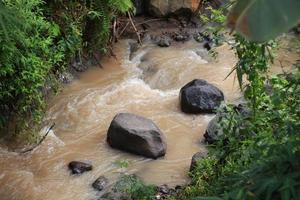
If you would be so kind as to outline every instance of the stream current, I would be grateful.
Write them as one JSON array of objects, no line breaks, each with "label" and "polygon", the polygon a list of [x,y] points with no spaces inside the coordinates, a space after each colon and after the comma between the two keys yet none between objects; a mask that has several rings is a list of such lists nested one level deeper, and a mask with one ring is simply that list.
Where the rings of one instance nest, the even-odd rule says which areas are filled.
[{"label": "stream current", "polygon": [[[150,43],[146,43],[135,52],[130,52],[132,40],[121,40],[114,48],[115,57],[105,58],[101,61],[103,68],[93,67],[80,75],[79,79],[64,87],[63,91],[51,100],[43,123],[49,124],[41,132],[42,136],[51,124],[55,122],[55,126],[43,143],[33,151],[24,155],[0,149],[0,200],[68,200],[97,199],[97,193],[91,186],[94,180],[101,175],[105,176],[112,182],[117,179],[121,172],[133,173],[140,177],[148,184],[167,184],[171,186],[188,183],[189,179],[187,175],[192,155],[199,151],[206,151],[205,146],[202,142],[206,127],[214,115],[190,115],[182,113],[179,106],[179,90],[183,85],[196,78],[204,79],[221,89],[224,93],[226,102],[235,102],[239,100],[240,94],[238,87],[233,75],[226,79],[225,78],[235,64],[236,60],[234,53],[227,44],[217,48],[219,54],[216,60],[209,58],[208,54],[199,43],[193,41],[175,44],[168,48],[162,48]],[[166,136],[168,148],[165,156],[156,160],[149,159],[110,148],[106,141],[106,134],[111,121],[116,114],[121,112],[129,112],[146,117],[154,121]],[[94,169],[79,176],[71,176],[67,166],[69,162],[74,160],[85,161],[93,164]],[[124,161],[128,163],[128,168],[122,168],[117,163]]]}]

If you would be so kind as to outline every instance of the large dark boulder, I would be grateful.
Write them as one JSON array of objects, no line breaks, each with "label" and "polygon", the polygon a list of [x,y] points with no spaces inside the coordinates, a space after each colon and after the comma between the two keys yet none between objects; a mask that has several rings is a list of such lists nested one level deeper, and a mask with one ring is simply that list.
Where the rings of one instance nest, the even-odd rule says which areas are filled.
[{"label": "large dark boulder", "polygon": [[224,97],[223,92],[213,85],[208,83],[207,81],[200,79],[195,79],[184,86],[180,91],[180,103],[182,111],[186,113],[198,114],[199,113],[214,113],[224,99]]},{"label": "large dark boulder", "polygon": [[132,114],[126,113],[122,113],[115,116],[110,125],[107,136],[107,141],[111,147],[147,157],[156,159],[157,158],[165,155],[167,146],[165,136],[155,124],[151,120]]},{"label": "large dark boulder", "polygon": [[86,163],[77,161],[73,161],[69,163],[68,168],[71,170],[72,174],[81,174],[88,171],[91,171],[93,167],[91,166],[93,165]]}]

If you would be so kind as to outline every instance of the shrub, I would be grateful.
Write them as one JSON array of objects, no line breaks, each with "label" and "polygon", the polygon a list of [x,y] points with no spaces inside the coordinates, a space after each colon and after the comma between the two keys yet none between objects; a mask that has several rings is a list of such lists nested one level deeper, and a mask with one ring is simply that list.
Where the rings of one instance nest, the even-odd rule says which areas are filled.
[{"label": "shrub", "polygon": [[131,8],[132,4],[130,0],[119,1],[115,0],[72,1],[60,0],[49,1],[35,0],[21,0],[17,1],[9,0],[0,1],[0,114],[0,134],[16,135],[25,130],[32,130],[32,125],[38,125],[42,118],[45,105],[45,97],[49,92],[49,88],[55,88],[57,74],[65,70],[72,59],[83,56],[83,51],[90,53],[101,50],[103,53],[107,49],[111,32],[110,28],[111,22],[118,14],[127,12]]}]

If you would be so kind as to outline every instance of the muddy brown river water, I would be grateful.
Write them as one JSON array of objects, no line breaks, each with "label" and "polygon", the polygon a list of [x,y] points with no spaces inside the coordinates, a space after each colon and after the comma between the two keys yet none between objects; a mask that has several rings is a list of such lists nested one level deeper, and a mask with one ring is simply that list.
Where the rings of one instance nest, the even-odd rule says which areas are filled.
[{"label": "muddy brown river water", "polygon": [[[45,119],[45,124],[56,124],[53,130],[42,144],[32,152],[22,155],[0,148],[0,200],[7,200],[74,200],[97,199],[97,194],[91,186],[94,180],[101,175],[105,175],[111,183],[119,176],[120,172],[135,173],[147,183],[176,185],[188,183],[189,179],[187,175],[192,155],[199,151],[205,151],[205,145],[201,143],[207,124],[214,115],[189,115],[182,113],[179,107],[179,89],[188,82],[196,78],[204,79],[220,88],[224,92],[227,103],[239,101],[240,93],[233,75],[224,81],[225,76],[230,72],[236,61],[234,54],[227,44],[217,48],[219,55],[217,60],[208,59],[207,53],[199,43],[193,42],[179,43],[168,48],[161,48],[151,44],[145,44],[130,56],[130,40],[122,40],[115,47],[114,51],[116,58],[107,58],[102,61],[103,69],[96,67],[91,68],[86,72],[81,74],[79,79],[66,86],[60,94],[51,101]],[[110,123],[114,116],[121,112],[131,112],[152,119],[166,135],[168,147],[165,157],[155,160],[133,155],[110,148],[106,142],[106,134]],[[80,176],[71,176],[67,166],[69,162],[74,160],[87,161],[93,163],[94,169]],[[117,163],[124,161],[129,163],[128,168],[121,168]],[[40,133],[45,135],[46,126]]]}]

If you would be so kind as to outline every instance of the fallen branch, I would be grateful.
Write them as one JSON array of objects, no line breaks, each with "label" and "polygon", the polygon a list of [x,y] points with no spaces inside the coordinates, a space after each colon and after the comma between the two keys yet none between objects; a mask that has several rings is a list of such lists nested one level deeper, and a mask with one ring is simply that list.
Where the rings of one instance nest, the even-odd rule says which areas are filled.
[{"label": "fallen branch", "polygon": [[130,22],[129,23],[128,21],[122,30],[118,35],[117,37],[119,38],[121,35],[122,37],[122,35],[126,29]]},{"label": "fallen branch", "polygon": [[33,150],[39,146],[46,138],[55,125],[55,123],[53,123],[47,131],[46,133],[41,139],[35,146],[31,147],[20,152],[20,153],[24,154]]},{"label": "fallen branch", "polygon": [[128,12],[128,16],[132,26],[134,29],[137,35],[139,44],[142,44],[139,32],[134,23],[132,19],[131,14],[132,13]]}]

